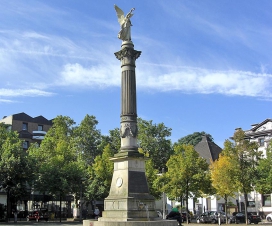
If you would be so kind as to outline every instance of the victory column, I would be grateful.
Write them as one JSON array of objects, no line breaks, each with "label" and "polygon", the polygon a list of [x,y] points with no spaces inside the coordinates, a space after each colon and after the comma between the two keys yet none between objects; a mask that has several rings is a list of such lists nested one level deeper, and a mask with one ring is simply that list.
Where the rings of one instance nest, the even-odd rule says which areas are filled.
[{"label": "victory column", "polygon": [[130,19],[133,15],[134,7],[127,15],[115,4],[115,8],[121,29],[117,37],[122,40],[121,50],[115,53],[116,58],[121,61],[122,76],[121,81],[121,124],[120,128],[121,146],[120,151],[111,159],[114,163],[114,170],[109,195],[104,201],[104,210],[101,217],[96,221],[85,220],[82,225],[87,226],[168,226],[177,225],[176,221],[163,220],[159,219],[155,210],[155,200],[153,196],[149,194],[148,186],[145,173],[145,160],[144,155],[138,152],[137,135],[138,131],[137,126],[137,114],[136,89],[135,60],[141,55],[141,51],[134,50],[134,46],[131,40],[131,23]]}]

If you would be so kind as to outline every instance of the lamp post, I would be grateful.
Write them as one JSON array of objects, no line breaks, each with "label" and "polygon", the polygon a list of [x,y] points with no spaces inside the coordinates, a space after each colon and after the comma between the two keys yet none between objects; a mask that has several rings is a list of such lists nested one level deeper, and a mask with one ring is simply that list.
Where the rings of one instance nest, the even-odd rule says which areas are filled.
[{"label": "lamp post", "polygon": [[[162,197],[162,219],[166,219],[166,204],[165,200],[166,198],[165,193],[163,190]],[[163,167],[162,169],[162,173],[157,174],[158,176],[162,176],[163,175],[165,171]],[[163,185],[164,187],[164,184]]]}]

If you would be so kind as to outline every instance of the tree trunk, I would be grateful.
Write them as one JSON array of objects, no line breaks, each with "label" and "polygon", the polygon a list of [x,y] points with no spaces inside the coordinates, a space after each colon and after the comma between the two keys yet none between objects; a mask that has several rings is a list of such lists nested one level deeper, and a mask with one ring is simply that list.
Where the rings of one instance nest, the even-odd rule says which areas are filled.
[{"label": "tree trunk", "polygon": [[228,224],[227,210],[227,196],[226,194],[224,198],[225,202],[225,208],[226,220],[226,224]]},{"label": "tree trunk", "polygon": [[244,202],[245,210],[245,219],[247,225],[248,223],[248,215],[247,210],[248,198],[248,194],[246,193],[244,193],[244,200],[245,204]]},{"label": "tree trunk", "polygon": [[62,211],[61,213],[62,204],[61,206],[62,202],[62,195],[60,191],[60,211],[59,209],[60,215],[60,221],[61,223],[61,218],[62,216],[61,217]]},{"label": "tree trunk", "polygon": [[189,223],[189,218],[188,213],[189,215],[188,204],[188,196],[189,190],[188,192],[188,187],[187,185],[186,194],[186,221],[188,225]]},{"label": "tree trunk", "polygon": [[9,220],[11,210],[10,212],[11,208],[10,201],[10,191],[11,190],[7,189],[7,205],[6,209],[7,207],[6,211],[7,210],[6,214],[7,212],[6,217],[6,222],[10,221]]}]

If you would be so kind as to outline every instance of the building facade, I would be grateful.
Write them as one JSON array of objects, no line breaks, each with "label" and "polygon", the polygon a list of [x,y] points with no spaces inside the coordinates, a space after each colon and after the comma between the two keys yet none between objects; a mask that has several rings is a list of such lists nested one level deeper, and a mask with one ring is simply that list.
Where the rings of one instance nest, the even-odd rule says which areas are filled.
[{"label": "building facade", "polygon": [[[270,142],[272,138],[272,119],[267,119],[262,122],[254,124],[252,124],[250,129],[246,130],[244,130],[245,132],[246,137],[245,138],[252,142],[257,142],[259,145],[258,151],[262,152],[263,156],[263,158],[266,158],[266,151]],[[254,191],[249,194],[248,212],[255,212],[263,216],[267,215],[267,214],[272,212],[271,194],[260,194],[256,191]],[[244,202],[243,198],[240,202]]]},{"label": "building facade", "polygon": [[23,147],[26,151],[28,149],[30,144],[35,142],[39,144],[40,144],[46,134],[46,133],[52,126],[53,125],[52,120],[47,119],[42,116],[34,117],[34,118],[24,113],[20,113],[8,116],[4,116],[0,121],[0,123],[4,123],[10,125],[9,129],[12,131],[17,131],[19,134],[19,138],[23,140]]}]

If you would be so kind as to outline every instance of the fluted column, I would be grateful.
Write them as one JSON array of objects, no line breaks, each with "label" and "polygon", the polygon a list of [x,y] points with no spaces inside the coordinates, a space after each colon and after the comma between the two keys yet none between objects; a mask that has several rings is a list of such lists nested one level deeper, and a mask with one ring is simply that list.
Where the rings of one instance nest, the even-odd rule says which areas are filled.
[{"label": "fluted column", "polygon": [[130,41],[123,41],[121,50],[115,53],[116,58],[121,61],[122,74],[121,85],[121,125],[120,129],[121,145],[121,152],[138,152],[137,137],[138,130],[137,125],[137,108],[136,87],[135,62],[142,52],[134,50],[134,44]]}]

